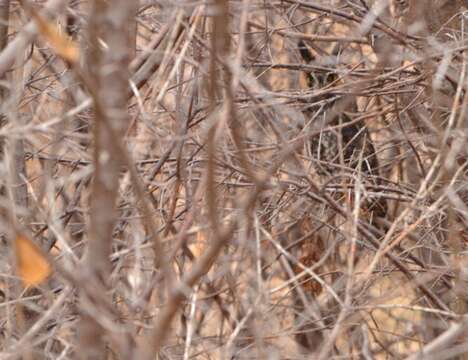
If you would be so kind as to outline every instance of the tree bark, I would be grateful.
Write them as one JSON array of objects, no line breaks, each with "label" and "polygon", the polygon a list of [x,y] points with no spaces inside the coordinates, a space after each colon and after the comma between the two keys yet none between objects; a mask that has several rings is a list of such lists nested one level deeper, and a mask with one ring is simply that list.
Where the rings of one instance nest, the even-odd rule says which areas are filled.
[{"label": "tree bark", "polygon": [[[122,161],[116,150],[116,141],[120,141],[127,126],[127,91],[129,80],[129,63],[132,56],[133,46],[128,29],[134,17],[136,4],[134,1],[120,0],[107,1],[95,0],[91,6],[89,29],[90,52],[87,61],[89,72],[87,73],[88,87],[94,102],[94,120],[93,129],[94,151],[94,177],[91,197],[88,252],[86,262],[92,281],[96,283],[96,288],[106,291],[111,270],[110,256],[112,248],[112,235],[117,216],[116,207],[119,184],[119,177]],[[82,319],[80,330],[80,358],[89,360],[106,359],[105,332],[95,317],[87,314]],[[82,309],[86,311],[85,304]],[[101,41],[106,45],[102,46]]]}]

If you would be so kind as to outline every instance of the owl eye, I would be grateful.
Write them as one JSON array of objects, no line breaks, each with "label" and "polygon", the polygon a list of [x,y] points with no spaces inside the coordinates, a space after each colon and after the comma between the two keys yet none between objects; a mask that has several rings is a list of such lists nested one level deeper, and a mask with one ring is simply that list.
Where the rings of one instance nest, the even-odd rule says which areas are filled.
[{"label": "owl eye", "polygon": [[326,76],[326,84],[328,84],[334,82],[338,77],[336,73],[328,73]]},{"label": "owl eye", "polygon": [[308,75],[307,73],[307,84],[309,88],[314,88],[316,84],[316,79],[313,74],[309,73]]}]

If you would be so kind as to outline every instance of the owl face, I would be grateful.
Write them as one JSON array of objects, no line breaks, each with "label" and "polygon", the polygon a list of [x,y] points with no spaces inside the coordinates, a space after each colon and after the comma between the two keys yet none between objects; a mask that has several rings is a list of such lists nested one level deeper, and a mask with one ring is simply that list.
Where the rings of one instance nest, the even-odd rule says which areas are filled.
[{"label": "owl face", "polygon": [[[308,87],[312,90],[317,90],[326,87],[334,82],[339,78],[335,72],[322,72],[318,71],[316,72],[310,72],[306,74],[307,78],[307,83]],[[306,63],[310,63],[315,61],[315,56],[311,53],[309,49],[301,39],[298,43],[298,49],[302,57]]]},{"label": "owl face", "polygon": [[309,88],[313,90],[317,90],[325,87],[335,82],[338,78],[337,74],[333,72],[313,72],[306,74],[307,78],[307,84]]}]

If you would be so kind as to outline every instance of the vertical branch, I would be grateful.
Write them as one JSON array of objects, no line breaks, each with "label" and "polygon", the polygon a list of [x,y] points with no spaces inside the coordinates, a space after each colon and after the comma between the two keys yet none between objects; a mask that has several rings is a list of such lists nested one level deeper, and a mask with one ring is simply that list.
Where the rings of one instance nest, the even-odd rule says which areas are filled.
[{"label": "vertical branch", "polygon": [[[10,4],[10,0],[0,0],[0,53],[5,48],[8,42],[8,38],[9,18]],[[3,91],[4,90],[0,90],[2,93]]]},{"label": "vertical branch", "polygon": [[[27,172],[25,158],[24,137],[22,136],[12,136],[5,139],[4,147],[6,161],[8,165],[8,169],[9,177],[7,186],[10,208],[7,215],[7,223],[12,224],[25,223],[24,211],[28,208],[28,193],[26,181],[27,177]],[[11,83],[8,95],[3,94],[6,99],[3,103],[5,114],[5,122],[15,122],[21,125],[25,123],[26,114],[20,105],[24,92],[24,80],[27,75],[28,64],[27,60],[27,52],[21,49],[18,52],[15,63],[15,69],[10,76],[5,76]],[[25,306],[21,303],[18,303],[15,310],[17,331],[22,334],[35,324],[38,318],[38,313]],[[22,360],[30,360],[34,358],[32,349],[27,348],[23,354]],[[37,289],[31,288],[25,290],[26,296],[37,295]],[[13,293],[17,296],[22,290],[16,281],[17,286],[13,287]],[[13,237],[10,242],[10,247],[15,246]],[[37,356],[40,360],[42,357]]]},{"label": "vertical branch", "polygon": [[137,14],[139,6],[139,0],[134,0],[135,5],[133,7],[132,11],[133,11],[131,19],[129,21],[128,32],[129,30],[130,52],[131,60],[133,60],[136,56],[137,43],[138,33],[138,29]]},{"label": "vertical branch", "polygon": [[[214,14],[213,19],[213,31],[211,39],[211,44],[212,52],[210,60],[210,64],[208,84],[209,106],[209,113],[213,114],[216,108],[217,97],[219,96],[218,91],[218,83],[217,58],[224,58],[229,49],[229,36],[227,22],[228,24],[228,6],[227,1],[221,0],[217,0],[213,7]],[[216,196],[215,191],[216,187],[215,180],[215,145],[216,131],[218,124],[213,124],[208,134],[207,149],[208,154],[207,173],[207,201],[209,218],[215,237],[219,231],[217,219],[216,200]],[[228,116],[227,110],[225,113]]]},{"label": "vertical branch", "polygon": [[[109,273],[112,231],[116,217],[115,204],[118,191],[119,171],[123,161],[116,155],[114,140],[114,136],[122,136],[127,125],[127,99],[126,94],[129,78],[128,66],[131,56],[131,42],[128,33],[128,29],[134,4],[123,0],[115,0],[110,3],[98,0],[93,3],[92,16],[90,22],[91,45],[90,62],[94,100],[95,122],[93,129],[95,174],[92,192],[89,255],[89,264],[104,280]],[[102,39],[106,45],[107,51],[97,42]]]},{"label": "vertical branch", "polygon": [[[8,42],[9,15],[10,7],[10,0],[0,0],[0,53],[7,46]],[[0,100],[2,104],[5,104],[5,100],[7,92],[4,86],[0,86]],[[4,157],[4,138],[0,136],[0,161],[2,161]],[[0,114],[0,128],[4,126],[5,120],[5,116],[2,110]],[[0,188],[0,195],[4,195],[4,189],[2,185]],[[1,80],[5,80],[4,74],[0,79]]]},{"label": "vertical branch", "polygon": [[[99,284],[106,286],[111,270],[110,256],[112,248],[112,235],[117,216],[116,207],[119,182],[119,174],[123,160],[117,155],[115,138],[123,136],[127,123],[127,89],[129,81],[129,64],[132,54],[132,45],[128,28],[134,14],[135,2],[124,0],[103,1],[96,0],[92,3],[89,30],[90,49],[88,61],[88,86],[94,101],[94,121],[93,128],[94,150],[93,157],[94,167],[94,176],[90,208],[89,241],[88,247],[87,266]],[[91,316],[85,316],[81,325],[81,346],[83,359],[106,359],[103,330]]]},{"label": "vertical branch", "polygon": [[[10,0],[0,0],[0,53],[5,48],[8,42],[9,15],[10,5]],[[2,107],[0,114],[0,130],[5,125],[6,119],[4,111],[5,102],[7,95],[7,91],[4,86],[0,86],[0,100]],[[10,307],[8,307],[0,312],[0,317],[7,319],[7,325],[5,328],[5,337],[11,336],[11,326],[8,326],[10,322],[12,322]],[[2,135],[0,138],[0,163],[5,163],[5,139]],[[0,221],[6,221],[9,215],[5,205],[1,205],[0,208]],[[7,199],[7,194],[5,181],[3,178],[0,184],[0,198]],[[5,255],[7,252],[3,242],[3,235],[0,239],[0,243],[2,251]],[[9,294],[7,288],[5,294],[2,290],[1,294],[6,298],[6,294]],[[0,80],[5,81],[5,76],[3,75]],[[5,258],[1,258],[2,262]]]}]

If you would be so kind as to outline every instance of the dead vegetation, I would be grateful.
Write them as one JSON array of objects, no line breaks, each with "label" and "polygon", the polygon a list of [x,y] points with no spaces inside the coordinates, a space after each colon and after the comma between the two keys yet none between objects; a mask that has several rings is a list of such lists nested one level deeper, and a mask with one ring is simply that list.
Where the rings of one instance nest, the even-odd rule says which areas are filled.
[{"label": "dead vegetation", "polygon": [[468,239],[467,52],[465,1],[418,0],[276,1],[105,1],[0,1],[1,150],[0,359],[394,359],[464,359],[467,352],[468,304],[466,244]]}]

